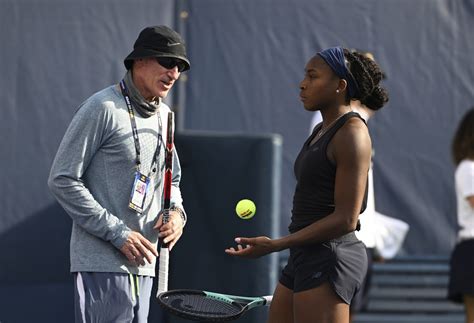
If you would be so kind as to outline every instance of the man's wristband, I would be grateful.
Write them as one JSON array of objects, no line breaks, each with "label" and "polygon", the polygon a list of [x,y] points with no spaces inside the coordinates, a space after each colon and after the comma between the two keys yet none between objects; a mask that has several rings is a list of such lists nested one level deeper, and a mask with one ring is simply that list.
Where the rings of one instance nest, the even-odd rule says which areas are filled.
[{"label": "man's wristband", "polygon": [[170,211],[173,211],[178,212],[181,217],[183,221],[183,228],[184,226],[185,225],[187,220],[185,212],[180,207],[172,206],[171,208],[170,206]]}]

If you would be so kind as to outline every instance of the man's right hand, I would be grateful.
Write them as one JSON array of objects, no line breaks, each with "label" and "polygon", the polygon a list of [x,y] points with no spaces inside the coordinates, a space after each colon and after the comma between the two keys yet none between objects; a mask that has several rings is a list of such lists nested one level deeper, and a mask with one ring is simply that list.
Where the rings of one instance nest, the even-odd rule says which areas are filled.
[{"label": "man's right hand", "polygon": [[132,231],[129,235],[123,246],[119,250],[126,256],[129,261],[138,266],[141,265],[145,265],[145,258],[151,265],[153,257],[158,257],[158,253],[156,249],[151,242],[144,237],[138,232]]}]

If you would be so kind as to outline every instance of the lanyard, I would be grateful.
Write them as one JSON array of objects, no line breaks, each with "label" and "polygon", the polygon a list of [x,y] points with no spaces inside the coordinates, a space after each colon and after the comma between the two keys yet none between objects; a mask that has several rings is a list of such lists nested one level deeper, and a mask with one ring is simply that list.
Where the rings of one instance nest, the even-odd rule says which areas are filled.
[{"label": "lanyard", "polygon": [[[134,112],[131,103],[124,81],[122,80],[120,83],[121,90],[126,102],[127,107],[129,114],[135,146],[136,154],[136,166],[138,171],[140,171],[141,160],[140,159],[141,152],[138,133]],[[160,113],[158,111],[157,115],[158,121],[158,130],[157,145],[150,170],[149,176],[151,172],[156,172],[156,166],[158,157],[160,152],[160,148],[162,143],[162,137],[161,135],[162,125]]]}]

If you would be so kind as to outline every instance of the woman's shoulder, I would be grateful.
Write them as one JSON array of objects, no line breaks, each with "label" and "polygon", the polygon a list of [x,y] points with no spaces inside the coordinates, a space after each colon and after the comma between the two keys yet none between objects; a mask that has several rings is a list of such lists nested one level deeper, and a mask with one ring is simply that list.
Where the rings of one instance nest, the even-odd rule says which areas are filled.
[{"label": "woman's shoulder", "polygon": [[352,114],[352,112],[346,119],[337,132],[336,135],[337,136],[344,139],[344,141],[350,141],[351,137],[353,140],[364,139],[369,138],[369,134],[367,126],[364,120],[356,113]]},{"label": "woman's shoulder", "polygon": [[335,152],[339,151],[341,155],[352,158],[361,157],[366,155],[371,156],[371,141],[367,126],[363,120],[357,117],[349,117],[346,121],[335,134],[333,140]]}]

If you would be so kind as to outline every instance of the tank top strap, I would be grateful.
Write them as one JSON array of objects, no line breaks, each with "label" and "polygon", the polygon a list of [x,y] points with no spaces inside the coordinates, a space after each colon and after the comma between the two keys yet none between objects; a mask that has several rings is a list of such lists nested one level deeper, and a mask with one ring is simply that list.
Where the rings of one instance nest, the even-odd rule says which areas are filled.
[{"label": "tank top strap", "polygon": [[325,145],[330,142],[333,137],[338,130],[350,119],[356,117],[363,121],[367,126],[366,122],[357,112],[351,111],[342,116],[339,120],[337,120],[335,124],[323,135],[321,139],[323,139]]}]

